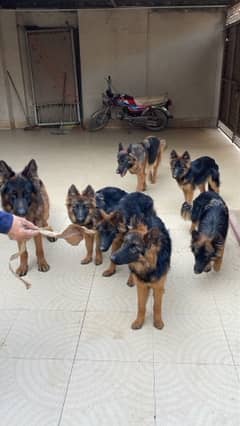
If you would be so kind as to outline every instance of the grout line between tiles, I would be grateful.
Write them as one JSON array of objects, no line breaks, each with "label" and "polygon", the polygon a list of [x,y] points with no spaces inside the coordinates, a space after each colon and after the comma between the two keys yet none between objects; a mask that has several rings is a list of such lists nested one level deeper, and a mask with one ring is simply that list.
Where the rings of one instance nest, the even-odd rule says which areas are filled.
[{"label": "grout line between tiles", "polygon": [[220,321],[223,331],[228,347],[232,359],[233,365],[234,366],[237,378],[237,379],[240,383],[240,374],[239,374],[237,366],[235,362],[234,356],[232,352],[231,346],[228,338],[227,333],[225,329],[223,320],[215,297],[213,293],[213,297],[216,308]]},{"label": "grout line between tiles", "polygon": [[88,296],[83,316],[79,334],[75,350],[72,364],[68,380],[65,393],[63,402],[59,418],[57,425],[60,426],[62,419],[64,409],[67,397],[70,384],[72,376],[74,366],[76,359],[78,349],[80,342],[81,335],[83,328],[87,312],[87,309],[91,294],[95,277],[96,273],[96,265],[95,267]]},{"label": "grout line between tiles", "polygon": [[[78,358],[68,358],[46,357],[35,358],[29,357],[5,356],[0,356],[0,361],[4,359],[13,360],[39,361],[64,361],[75,362],[75,364],[83,362],[95,363],[104,363],[108,362],[122,364],[139,364],[153,365],[153,361],[145,361],[139,360],[135,361],[129,360],[109,359],[100,359]],[[198,362],[161,362],[155,361],[154,365],[157,366],[175,365],[184,366],[208,366],[215,367],[213,366],[220,367],[218,366],[227,367],[234,367],[233,363],[220,363]],[[236,367],[240,367],[240,364],[236,363]]]},{"label": "grout line between tiles", "polygon": [[[1,349],[3,348],[8,337],[11,331],[17,320],[20,315],[20,312],[17,312],[16,316],[13,321],[12,325],[10,326],[5,337],[2,342],[0,346],[0,352],[1,354]],[[1,356],[0,358],[1,360]]]}]

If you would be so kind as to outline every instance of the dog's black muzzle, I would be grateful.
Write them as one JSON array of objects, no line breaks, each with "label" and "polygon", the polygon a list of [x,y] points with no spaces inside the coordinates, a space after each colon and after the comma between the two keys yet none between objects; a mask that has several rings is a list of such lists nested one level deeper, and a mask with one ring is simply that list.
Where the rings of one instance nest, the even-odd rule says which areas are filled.
[{"label": "dog's black muzzle", "polygon": [[203,265],[199,264],[196,263],[194,266],[194,273],[197,274],[201,274],[203,272],[210,272],[211,270],[211,265],[209,262],[207,265]]},{"label": "dog's black muzzle", "polygon": [[139,253],[135,252],[136,253],[131,253],[128,248],[124,247],[122,248],[121,248],[117,251],[113,253],[112,252],[111,258],[112,262],[118,265],[129,264],[129,263],[137,261],[139,257]]},{"label": "dog's black muzzle", "polygon": [[110,258],[113,263],[117,265],[121,265],[129,263],[128,262],[125,258],[125,256],[118,255],[120,254],[118,253],[113,253]]},{"label": "dog's black muzzle", "polygon": [[14,201],[13,208],[14,214],[21,217],[25,217],[27,215],[28,209],[28,204],[26,200],[24,199],[18,199]]},{"label": "dog's black muzzle", "polygon": [[124,177],[126,174],[128,170],[128,167],[124,166],[121,167],[120,165],[116,170],[117,175],[118,174],[120,174],[121,177]]},{"label": "dog's black muzzle", "polygon": [[100,248],[101,251],[104,252],[108,251],[113,241],[113,239],[101,239]]},{"label": "dog's black muzzle", "polygon": [[78,224],[83,225],[85,222],[87,218],[88,212],[87,210],[82,208],[83,207],[77,207],[73,208],[73,210],[74,213]]}]

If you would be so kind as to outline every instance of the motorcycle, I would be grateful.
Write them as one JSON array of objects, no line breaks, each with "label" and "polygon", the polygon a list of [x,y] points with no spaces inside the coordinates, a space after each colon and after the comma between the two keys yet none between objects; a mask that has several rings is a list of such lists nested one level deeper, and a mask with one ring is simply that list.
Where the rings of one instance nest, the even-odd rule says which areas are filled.
[{"label": "motorcycle", "polygon": [[95,131],[103,129],[108,123],[110,119],[114,119],[116,118],[125,121],[134,126],[140,126],[152,131],[158,131],[163,129],[167,126],[169,118],[173,118],[168,108],[173,104],[165,93],[162,97],[154,98],[134,98],[133,96],[126,94],[118,94],[113,92],[112,87],[112,81],[111,76],[108,76],[107,80],[107,90],[103,93],[102,98],[103,107],[92,114],[90,118],[88,129],[91,131]]}]

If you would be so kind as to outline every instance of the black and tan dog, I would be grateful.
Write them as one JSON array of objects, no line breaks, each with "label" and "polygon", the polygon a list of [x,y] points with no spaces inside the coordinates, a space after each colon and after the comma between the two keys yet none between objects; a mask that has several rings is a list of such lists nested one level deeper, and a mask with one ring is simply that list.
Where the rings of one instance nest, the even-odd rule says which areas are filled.
[{"label": "black and tan dog", "polygon": [[[100,251],[105,252],[111,247],[112,254],[121,247],[125,235],[128,231],[131,220],[134,216],[139,218],[143,216],[146,218],[156,215],[154,210],[153,201],[151,197],[140,192],[133,192],[122,197],[115,209],[116,210],[109,213],[103,212],[100,208],[98,211],[98,221],[96,227],[100,244]],[[103,276],[109,277],[116,272],[116,266],[114,262],[110,261],[109,267],[103,272]],[[128,282],[129,287],[133,285],[130,275]]]},{"label": "black and tan dog", "polygon": [[194,195],[194,191],[197,186],[202,193],[206,190],[206,184],[208,183],[209,189],[219,193],[220,179],[219,168],[215,160],[207,156],[200,157],[192,161],[187,150],[182,155],[178,155],[174,149],[170,155],[170,164],[172,176],[177,182],[184,194],[185,201],[182,206],[181,210],[181,214],[184,219],[190,219],[192,203]]},{"label": "black and tan dog", "polygon": [[170,267],[171,249],[171,242],[169,234],[160,218],[156,216],[152,216],[145,220],[141,221],[137,220],[132,221],[133,227],[126,235],[122,247],[117,251],[111,255],[111,260],[118,265],[128,264],[131,272],[131,276],[134,283],[137,287],[138,303],[138,311],[136,320],[132,324],[132,329],[137,329],[141,328],[144,322],[146,310],[146,305],[150,289],[153,289],[154,302],[153,311],[153,320],[155,328],[162,329],[164,325],[162,318],[162,299],[168,272]]},{"label": "black and tan dog", "polygon": [[[75,185],[71,185],[68,191],[67,196],[66,204],[69,217],[72,223],[80,225],[90,230],[95,230],[99,217],[98,210],[108,213],[114,210],[115,206],[117,206],[120,200],[127,192],[115,187],[105,187],[95,192],[93,188],[89,185],[81,192],[77,189]],[[92,261],[93,255],[94,241],[95,239],[95,264],[98,265],[102,263],[102,252],[100,249],[100,243],[97,231],[95,235],[84,231],[84,236],[87,253],[85,258],[80,262],[83,264],[87,264]]]},{"label": "black and tan dog", "polygon": [[[50,229],[47,222],[49,217],[49,198],[45,186],[38,176],[37,165],[35,160],[31,160],[21,173],[16,173],[9,167],[5,161],[0,161],[0,179],[2,206],[4,210],[18,216],[24,217],[39,227],[42,227]],[[38,270],[44,272],[49,270],[49,266],[44,255],[42,240],[42,236],[38,235],[33,239],[35,240]],[[20,265],[16,271],[19,276],[23,276],[27,274],[28,268],[28,255],[25,243],[25,250],[21,252],[20,259]]]},{"label": "black and tan dog", "polygon": [[229,214],[227,206],[221,197],[216,193],[212,191],[208,191],[201,194],[194,200],[191,216],[192,223],[191,230],[192,235],[191,244],[191,249],[195,259],[194,272],[198,274],[211,271],[212,265],[215,271],[219,271],[221,267],[224,251],[225,242],[229,224]]},{"label": "black and tan dog", "polygon": [[148,175],[149,179],[151,183],[156,183],[158,167],[161,161],[162,155],[165,148],[166,144],[165,140],[160,140],[156,137],[152,136],[148,136],[142,143],[130,144],[126,150],[120,142],[119,149],[117,157],[118,165],[116,172],[122,177],[129,171],[132,174],[137,174],[137,191],[146,191],[146,176]]}]

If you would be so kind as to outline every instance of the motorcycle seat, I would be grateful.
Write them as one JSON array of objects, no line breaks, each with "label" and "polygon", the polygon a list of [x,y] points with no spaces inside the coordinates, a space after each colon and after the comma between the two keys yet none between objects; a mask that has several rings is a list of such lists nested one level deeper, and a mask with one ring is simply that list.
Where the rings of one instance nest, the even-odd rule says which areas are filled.
[{"label": "motorcycle seat", "polygon": [[140,97],[142,98],[136,97],[135,100],[136,104],[139,105],[153,105],[162,103],[166,101],[166,95],[160,95],[162,96],[154,97]]}]

